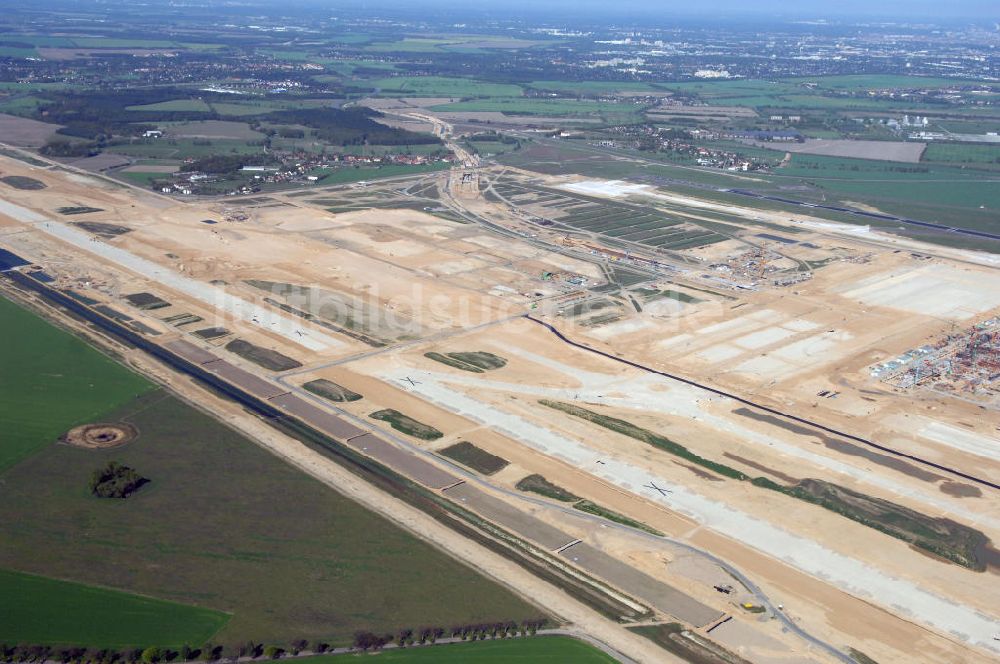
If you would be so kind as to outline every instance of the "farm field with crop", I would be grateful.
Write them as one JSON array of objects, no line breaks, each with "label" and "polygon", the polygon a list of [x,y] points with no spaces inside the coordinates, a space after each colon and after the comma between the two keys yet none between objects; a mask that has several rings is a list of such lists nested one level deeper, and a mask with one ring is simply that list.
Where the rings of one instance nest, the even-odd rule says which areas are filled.
[{"label": "farm field with crop", "polygon": [[[233,642],[255,639],[285,642],[291,638],[333,638],[344,642],[359,629],[392,630],[401,626],[520,619],[538,614],[537,610],[352,502],[268,454],[234,432],[158,390],[125,407],[101,415],[101,421],[128,421],[141,431],[139,439],[120,449],[97,451],[50,445],[5,474],[6,497],[0,525],[7,534],[0,546],[0,567],[108,586],[234,614],[218,639]],[[113,459],[139,470],[151,483],[128,501],[110,504],[90,496],[85,485],[92,470]]]},{"label": "farm field with crop", "polygon": [[215,634],[226,622],[229,616],[222,612],[134,595],[112,590],[8,571],[0,569],[0,595],[9,598],[23,598],[21,602],[3,604],[0,608],[0,642],[75,645],[110,648],[142,646],[155,643],[176,647],[186,643],[202,644]]},{"label": "farm field with crop", "polygon": [[637,105],[588,101],[532,99],[512,97],[494,97],[487,99],[455,102],[432,107],[432,110],[452,112],[501,112],[507,114],[549,115],[626,114],[636,112],[643,107]]},{"label": "farm field with crop", "polygon": [[[63,579],[195,606],[195,618],[181,619],[185,612],[175,608],[177,628],[150,632],[140,619],[131,633],[121,619],[104,631],[58,632],[72,622],[66,604],[47,602],[1,638],[13,643],[48,638],[72,641],[95,635],[88,645],[115,644],[174,645],[177,640],[203,636],[223,624],[203,617],[233,615],[216,639],[229,643],[252,639],[284,642],[297,637],[349,641],[356,630],[390,631],[401,626],[515,620],[537,617],[539,610],[249,442],[242,436],[125,370],[69,335],[3,299],[0,310],[11,332],[4,347],[2,383],[5,426],[20,433],[12,446],[5,437],[4,506],[0,513],[0,569]],[[114,449],[87,449],[54,443],[58,435],[74,424],[93,421],[127,423],[139,431],[138,439]],[[113,460],[138,470],[150,482],[128,500],[110,501],[89,495],[90,473]],[[71,356],[75,370],[72,377],[62,376]],[[60,402],[60,418],[50,416],[54,401]]]},{"label": "farm field with crop", "polygon": [[[387,651],[376,655],[379,662],[406,664],[506,664],[513,663],[536,664],[613,664],[614,659],[589,645],[568,637],[540,636],[539,637],[470,643],[449,644],[429,647]],[[369,658],[367,654],[355,655],[341,655],[333,657],[314,657],[295,660],[304,664],[317,664],[349,662]]]},{"label": "farm field with crop", "polygon": [[0,348],[0,427],[4,432],[0,442],[0,473],[49,443],[74,425],[91,421],[104,412],[131,401],[152,388],[151,384],[76,338],[54,327],[10,301],[0,297],[0,317],[5,323],[4,343]]},{"label": "farm field with crop", "polygon": [[514,97],[520,95],[523,89],[517,85],[483,82],[471,79],[430,76],[424,77],[409,77],[401,76],[374,80],[369,83],[380,89],[382,93],[390,95],[397,94],[411,96],[442,97]]},{"label": "farm field with crop", "polygon": [[925,150],[922,161],[929,162],[942,162],[952,164],[965,164],[980,167],[1000,168],[1000,144],[972,144],[950,143],[931,143]]},{"label": "farm field with crop", "polygon": [[196,99],[179,99],[151,104],[132,106],[125,109],[132,111],[183,111],[210,112],[211,108],[203,101]]}]

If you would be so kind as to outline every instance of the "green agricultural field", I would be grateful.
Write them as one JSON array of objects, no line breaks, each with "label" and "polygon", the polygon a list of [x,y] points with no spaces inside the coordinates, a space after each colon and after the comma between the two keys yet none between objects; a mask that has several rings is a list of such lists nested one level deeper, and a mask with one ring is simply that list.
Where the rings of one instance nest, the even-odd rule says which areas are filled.
[{"label": "green agricultural field", "polygon": [[[389,154],[406,154],[426,156],[442,150],[442,146],[435,144],[425,144],[423,145],[402,146],[386,145],[328,145],[324,146],[327,154],[334,154],[364,156],[383,156]],[[311,138],[295,139],[288,139],[272,138],[272,145],[286,140],[289,144],[299,145],[310,142]]]},{"label": "green agricultural field", "polygon": [[211,139],[147,139],[136,142],[108,145],[106,152],[141,158],[180,160],[190,158],[199,158],[213,155],[252,154],[263,152],[265,147],[242,140]]},{"label": "green agricultural field", "polygon": [[0,113],[5,113],[15,115],[30,115],[36,111],[38,107],[42,102],[40,98],[32,96],[22,96],[0,101]]},{"label": "green agricultural field", "polygon": [[11,46],[0,46],[0,58],[22,59],[33,58],[40,58],[38,51],[34,48]]},{"label": "green agricultural field", "polygon": [[[713,98],[751,96],[765,96],[785,94],[808,94],[814,91],[820,92],[824,90],[860,92],[866,90],[892,88],[943,88],[970,82],[955,79],[926,77],[918,77],[887,75],[844,75],[840,76],[792,77],[776,81],[753,79],[699,81],[657,84],[657,87],[683,93],[693,93],[705,98]],[[810,88],[805,84],[813,84],[815,88]]]},{"label": "green agricultural field", "polygon": [[932,124],[932,128],[954,133],[977,134],[1000,131],[1000,120],[986,120],[982,121],[971,119],[945,119],[947,120],[937,119]]},{"label": "green agricultural field", "polygon": [[402,76],[379,79],[367,82],[368,84],[378,88],[382,94],[430,97],[517,97],[523,93],[519,85],[493,83],[461,78],[430,76],[424,77]]},{"label": "green agricultural field", "polygon": [[[519,150],[499,156],[498,163],[552,175],[576,174],[605,179],[632,179],[642,176],[658,176],[717,187],[728,187],[747,185],[744,177],[717,170],[683,168],[666,163],[660,164],[636,163],[608,155],[598,155],[595,150],[566,141],[556,144],[531,144]],[[705,196],[703,192],[695,190],[689,193]]]},{"label": "green agricultural field", "polygon": [[75,44],[74,40],[69,37],[57,37],[44,35],[28,34],[6,34],[5,39],[11,41],[45,47],[73,47]]},{"label": "green agricultural field", "polygon": [[715,99],[723,97],[737,97],[742,96],[798,93],[802,94],[808,91],[800,82],[787,82],[756,80],[741,80],[717,80],[659,83],[658,87],[671,91],[690,94],[695,94],[704,99]]},{"label": "green agricultural field", "polygon": [[963,178],[973,179],[992,177],[985,174],[967,173],[951,165],[916,164],[844,157],[838,157],[793,153],[789,162],[774,172],[769,178],[777,179],[791,176],[819,182],[827,180],[851,180],[891,182],[896,181],[936,180]]},{"label": "green agricultural field", "polygon": [[716,105],[741,106],[760,108],[819,110],[824,111],[853,110],[880,110],[934,108],[928,105],[913,102],[861,97],[825,96],[825,92],[834,93],[855,92],[896,87],[909,88],[933,87],[938,88],[963,84],[960,80],[940,78],[872,75],[868,76],[843,76],[792,78],[775,81],[753,80],[721,80],[657,84],[661,88],[684,94],[693,94],[704,100]]},{"label": "green agricultural field", "polygon": [[[141,436],[124,447],[100,451],[50,445],[3,473],[4,499],[0,514],[0,567],[109,587],[233,614],[214,642],[232,644],[252,640],[285,644],[295,638],[348,643],[356,631],[391,632],[399,628],[537,618],[539,610],[265,451],[218,421],[158,390],[120,408],[103,413],[100,420],[131,422]],[[106,501],[91,496],[87,485],[91,472],[111,459],[140,470],[151,482],[127,501]]]},{"label": "green agricultural field", "polygon": [[[326,69],[337,73],[342,76],[352,76],[359,69],[381,70],[386,72],[395,71],[399,69],[394,63],[375,60],[340,60],[326,65]],[[341,79],[337,76],[324,75],[315,77],[315,80],[326,83],[337,83]]]},{"label": "green agricultural field", "polygon": [[821,77],[797,77],[784,79],[784,82],[792,84],[803,83],[815,83],[820,89],[859,91],[863,90],[897,88],[945,88],[970,84],[981,84],[982,81],[965,80],[953,78],[918,76],[890,75],[841,75]]},{"label": "green agricultural field", "polygon": [[185,643],[201,645],[222,628],[229,619],[227,614],[217,611],[48,578],[0,570],[0,597],[21,598],[16,602],[0,602],[0,643],[20,643],[94,646],[120,649],[157,643],[177,648]]},{"label": "green agricultural field", "polygon": [[371,41],[373,37],[369,34],[359,33],[345,33],[330,36],[329,38],[331,43],[354,44],[362,44]]},{"label": "green agricultural field", "polygon": [[83,48],[127,48],[142,49],[165,48],[176,48],[179,44],[173,41],[165,40],[132,39],[122,38],[93,37],[72,37],[73,45]]},{"label": "green agricultural field", "polygon": [[142,172],[131,171],[127,172],[119,172],[114,175],[119,178],[137,186],[145,188],[151,187],[155,181],[162,180],[167,180],[171,179],[169,173],[157,172]]},{"label": "green agricultural field", "polygon": [[511,115],[540,115],[545,116],[619,114],[636,113],[644,108],[638,105],[622,103],[569,100],[508,97],[498,97],[491,99],[449,103],[432,107],[432,110],[442,111],[485,112],[500,112]]},{"label": "green agricultural field", "polygon": [[466,143],[466,146],[472,150],[478,155],[498,155],[518,148],[518,143],[505,143],[497,141],[471,141]]},{"label": "green agricultural field", "polygon": [[34,48],[25,48],[9,46],[2,46],[0,49],[0,57],[9,58],[37,58],[39,54]]},{"label": "green agricultural field", "polygon": [[179,42],[168,40],[138,39],[103,37],[74,37],[60,38],[25,36],[22,40],[32,42],[37,46],[98,49],[182,49],[198,51],[216,50],[224,48],[223,44],[196,42]]},{"label": "green agricultural field", "polygon": [[[91,646],[118,643],[170,646],[191,638],[196,646],[233,614],[214,641],[228,645],[249,640],[284,643],[297,637],[347,643],[357,630],[392,631],[399,628],[534,619],[539,610],[255,445],[224,424],[168,395],[63,331],[1,298],[0,317],[7,324],[0,359],[1,484],[5,492],[0,513],[0,569],[97,586],[102,590],[72,587],[55,594],[46,580],[37,580],[37,594],[8,590],[27,581],[0,576],[0,597],[62,597],[64,601],[41,601],[33,612],[12,604],[25,616],[12,621],[0,613],[0,642],[17,643],[44,639],[86,639]],[[97,421],[129,423],[139,431],[139,438],[117,449],[93,450],[55,444],[56,437],[74,424]],[[151,481],[127,501],[108,501],[90,495],[91,473],[111,460],[137,469]],[[143,616],[149,606],[164,610],[158,641]],[[104,613],[82,609],[95,594],[115,599]],[[96,618],[117,612],[120,617],[105,625]],[[111,589],[146,597],[114,597]],[[147,597],[190,606],[157,604]],[[94,617],[93,628],[80,613]]]},{"label": "green agricultural field", "polygon": [[964,164],[1000,166],[1000,144],[970,144],[948,143],[932,143],[928,144],[923,154],[922,161],[929,162],[942,162],[954,164]]},{"label": "green agricultural field", "polygon": [[314,51],[300,51],[281,49],[259,49],[257,54],[268,56],[280,61],[305,62],[322,62],[325,60],[318,57]]},{"label": "green agricultural field", "polygon": [[949,208],[955,210],[1000,209],[1000,183],[995,173],[965,169],[949,164],[905,164],[856,159],[794,154],[789,164],[779,169],[770,177],[776,181],[792,177],[821,188],[841,200],[864,201],[879,207],[883,203],[937,207],[919,214],[915,211],[909,214],[914,218],[947,223],[977,229],[981,224],[946,221],[937,215]]},{"label": "green agricultural field", "polygon": [[555,91],[570,94],[610,94],[618,92],[644,92],[657,91],[660,87],[651,83],[626,81],[621,82],[611,81],[532,81],[526,86],[538,90]]},{"label": "green agricultural field", "polygon": [[0,320],[4,320],[4,342],[0,347],[0,429],[0,473],[44,446],[51,444],[64,432],[76,425],[94,421],[104,412],[131,401],[152,388],[151,384],[74,337],[52,326],[32,313],[0,297]]},{"label": "green agricultural field", "polygon": [[374,42],[363,47],[365,51],[384,53],[398,52],[419,53],[468,53],[479,54],[486,50],[530,47],[540,42],[502,36],[486,35],[456,35],[448,38],[418,37],[408,37],[388,42]]},{"label": "green agricultural field", "polygon": [[126,107],[126,110],[133,111],[160,111],[183,112],[211,112],[211,107],[204,101],[197,99],[178,99],[150,104],[131,106]]},{"label": "green agricultural field", "polygon": [[443,52],[441,47],[455,43],[453,40],[444,39],[422,38],[404,38],[399,40],[390,42],[378,42],[372,43],[364,47],[364,50],[372,52],[395,52],[428,53]]},{"label": "green agricultural field", "polygon": [[[888,201],[910,205],[917,204],[958,208],[983,209],[991,211],[995,215],[1000,208],[1000,181],[994,180],[950,181],[923,181],[919,180],[889,183],[876,181],[865,182],[864,181],[828,181],[823,183],[823,188],[836,193],[849,200],[866,200],[878,206],[880,201]],[[929,221],[939,221],[940,217],[933,215],[920,217]]]},{"label": "green agricultural field", "polygon": [[713,103],[731,106],[744,106],[756,108],[764,108],[839,111],[856,111],[860,110],[887,111],[903,109],[911,109],[932,108],[928,105],[910,102],[877,99],[842,97],[829,97],[818,94],[774,94],[772,95],[756,95],[724,97],[720,96],[712,99]]},{"label": "green agricultural field", "polygon": [[27,91],[60,90],[71,89],[78,86],[70,84],[58,82],[24,82],[4,81],[0,83],[0,90],[9,91],[17,91],[22,92]]},{"label": "green agricultural field", "polygon": [[261,115],[285,108],[282,104],[259,102],[240,103],[232,102],[213,102],[209,105],[213,111],[223,116],[237,116],[241,117],[246,116]]},{"label": "green agricultural field", "polygon": [[434,162],[426,164],[410,166],[406,165],[389,165],[371,168],[358,168],[348,167],[340,168],[318,169],[313,171],[309,174],[322,177],[318,184],[323,185],[343,184],[360,181],[408,175],[412,175],[448,169],[451,165],[446,162]]},{"label": "green agricultural field", "polygon": [[[375,656],[379,663],[419,664],[614,664],[617,660],[585,643],[568,637],[554,636],[537,636],[521,638],[449,644],[384,651]],[[352,654],[329,657],[311,657],[294,660],[300,664],[320,664],[348,662],[357,660],[364,661],[374,656],[367,654]]]}]

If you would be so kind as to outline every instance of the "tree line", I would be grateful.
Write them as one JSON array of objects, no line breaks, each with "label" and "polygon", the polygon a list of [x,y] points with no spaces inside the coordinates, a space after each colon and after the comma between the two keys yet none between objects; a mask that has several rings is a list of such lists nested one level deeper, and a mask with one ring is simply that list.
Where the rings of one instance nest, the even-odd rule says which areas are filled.
[{"label": "tree line", "polygon": [[404,145],[437,144],[441,141],[431,134],[415,132],[388,126],[380,123],[374,119],[383,116],[379,112],[363,107],[353,107],[345,109],[327,108],[293,109],[272,112],[255,118],[256,124],[265,121],[283,125],[298,125],[309,127],[316,138],[331,144],[344,146],[359,145]]},{"label": "tree line", "polygon": [[441,627],[426,627],[415,630],[411,628],[404,628],[393,634],[379,635],[369,631],[356,632],[353,644],[354,648],[365,651],[380,649],[393,643],[400,647],[405,647],[417,643],[421,645],[432,644],[442,637],[448,636],[466,641],[471,641],[522,636],[533,636],[548,623],[547,619],[540,618],[518,622],[514,621],[457,625],[448,630]]},{"label": "tree line", "polygon": [[[25,664],[55,661],[64,664],[165,664],[197,661],[223,664],[247,658],[258,660],[276,660],[308,652],[322,654],[335,647],[323,640],[312,642],[305,639],[295,639],[285,646],[249,641],[228,646],[207,643],[197,649],[187,644],[178,649],[153,646],[118,650],[106,648],[58,647],[36,644],[0,645],[0,662]],[[351,648],[360,651],[376,651],[390,644],[400,647],[432,644],[444,637],[457,638],[467,641],[533,636],[549,622],[546,618],[504,622],[461,624],[447,628],[436,626],[400,629],[393,633],[379,634],[369,631],[359,631],[354,636]]]}]

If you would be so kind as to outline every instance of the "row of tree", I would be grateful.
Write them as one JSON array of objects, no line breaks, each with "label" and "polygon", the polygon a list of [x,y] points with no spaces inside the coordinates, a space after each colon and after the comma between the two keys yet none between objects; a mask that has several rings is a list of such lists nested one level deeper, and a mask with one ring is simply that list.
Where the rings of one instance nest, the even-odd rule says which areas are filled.
[{"label": "row of tree", "polygon": [[407,628],[399,630],[396,634],[378,635],[367,630],[356,633],[353,646],[361,651],[377,650],[391,643],[404,647],[417,643],[421,644],[434,643],[439,639],[447,635],[453,638],[460,638],[464,641],[471,641],[533,635],[548,622],[546,618],[526,620],[519,623],[511,621],[506,622],[469,624],[453,626],[450,630],[439,627],[425,627],[418,630]]},{"label": "row of tree", "polygon": [[[251,641],[226,647],[210,643],[197,648],[186,645],[177,650],[154,646],[121,651],[110,649],[91,649],[80,647],[55,648],[47,645],[25,644],[11,646],[0,643],[0,662],[24,664],[54,661],[63,664],[167,664],[201,660],[205,662],[234,662],[244,658],[274,660],[289,656],[296,656],[305,651],[323,654],[332,648],[329,643],[321,641],[311,643],[304,639],[296,639],[284,647]],[[357,632],[352,647],[364,651],[378,650],[393,642],[402,648],[416,644],[432,644],[444,636],[470,641],[533,635],[547,624],[547,619],[540,618],[521,622],[483,623],[457,625],[448,629],[441,627],[404,628],[395,633],[380,635],[367,631]]]}]

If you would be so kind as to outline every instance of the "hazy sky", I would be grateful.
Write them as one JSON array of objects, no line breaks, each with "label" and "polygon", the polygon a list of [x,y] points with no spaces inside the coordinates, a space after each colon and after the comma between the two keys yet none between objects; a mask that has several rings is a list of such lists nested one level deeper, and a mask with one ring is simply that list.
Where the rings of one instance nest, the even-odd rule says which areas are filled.
[{"label": "hazy sky", "polygon": [[[666,17],[671,15],[746,16],[833,17],[856,16],[877,16],[903,21],[916,17],[948,19],[957,18],[974,18],[990,21],[1000,20],[1000,0],[699,0],[478,0],[472,3],[457,3],[453,0],[410,0],[402,3],[398,0],[356,0],[353,4],[364,4],[373,9],[383,6],[405,6],[418,9],[421,5],[444,9],[451,8],[462,14],[464,10],[504,13],[519,11],[530,13],[553,13],[561,10],[609,15],[658,15]],[[340,4],[335,0],[330,5]]]}]

